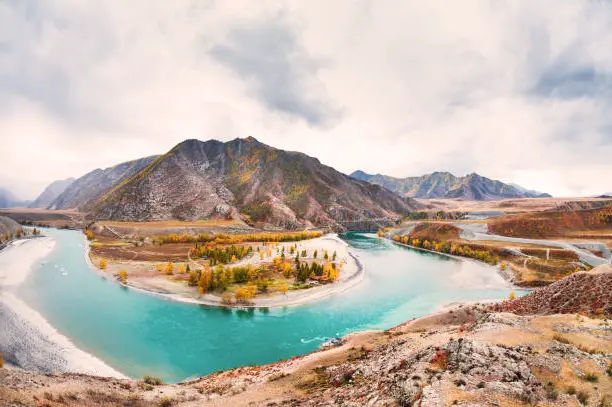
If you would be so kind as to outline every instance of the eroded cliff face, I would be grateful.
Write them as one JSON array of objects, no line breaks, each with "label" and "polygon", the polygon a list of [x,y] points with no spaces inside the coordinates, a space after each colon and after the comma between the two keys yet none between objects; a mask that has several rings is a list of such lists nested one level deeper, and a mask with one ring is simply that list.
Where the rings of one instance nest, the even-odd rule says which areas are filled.
[{"label": "eroded cliff face", "polygon": [[111,189],[98,199],[93,208],[94,218],[130,221],[145,221],[175,219],[190,220],[222,218],[241,218],[250,223],[290,229],[329,226],[342,229],[341,222],[365,218],[395,218],[420,206],[415,201],[401,197],[382,187],[353,179],[301,153],[284,151],[263,144],[252,138],[227,142],[187,140]]}]

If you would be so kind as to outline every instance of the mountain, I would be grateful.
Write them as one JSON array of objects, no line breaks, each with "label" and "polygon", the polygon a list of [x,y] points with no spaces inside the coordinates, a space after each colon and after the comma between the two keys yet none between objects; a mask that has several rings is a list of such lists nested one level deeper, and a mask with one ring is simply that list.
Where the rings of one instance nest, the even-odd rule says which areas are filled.
[{"label": "mountain", "polygon": [[15,196],[12,192],[4,188],[0,188],[0,208],[7,208],[27,206],[31,202],[27,201],[24,201]]},{"label": "mountain", "polygon": [[75,178],[67,178],[69,179],[55,181],[46,187],[44,191],[40,194],[36,200],[29,205],[30,208],[47,208],[57,197],[63,193],[68,186],[74,182]]},{"label": "mountain", "polygon": [[215,218],[241,218],[250,223],[266,224],[291,229],[306,228],[316,226],[331,226],[337,229],[344,228],[337,222],[367,218],[382,218],[393,219],[421,206],[412,199],[403,198],[383,187],[354,179],[302,153],[276,149],[251,137],[227,142],[190,140],[183,142],[110,190],[93,205],[94,218],[130,221],[145,221],[174,219],[191,220]]},{"label": "mountain", "polygon": [[0,215],[0,236],[5,236],[11,234],[15,234],[17,231],[21,226],[21,225],[12,219]]},{"label": "mountain", "polygon": [[518,186],[507,184],[497,180],[492,180],[474,173],[462,177],[458,177],[448,172],[436,172],[418,177],[397,178],[379,174],[368,174],[360,170],[350,174],[353,178],[381,185],[403,196],[418,198],[457,198],[471,200],[491,200],[507,198],[521,198],[550,197],[550,195],[526,189]]},{"label": "mountain", "polygon": [[155,160],[158,156],[152,156],[122,163],[115,166],[104,169],[96,169],[75,180],[56,198],[48,205],[48,209],[77,209],[84,212],[88,212],[96,201],[114,186],[122,182],[148,165]]},{"label": "mountain", "polygon": [[541,192],[540,191],[527,189],[519,185],[514,183],[512,183],[508,184],[514,187],[521,192],[527,195],[526,197],[535,198],[547,198],[552,197],[550,194]]}]

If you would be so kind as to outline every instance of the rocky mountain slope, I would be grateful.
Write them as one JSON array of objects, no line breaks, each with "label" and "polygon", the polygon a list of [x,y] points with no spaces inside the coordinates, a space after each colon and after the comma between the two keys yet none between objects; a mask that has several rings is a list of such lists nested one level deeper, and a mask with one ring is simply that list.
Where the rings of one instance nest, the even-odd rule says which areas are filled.
[{"label": "rocky mountain slope", "polygon": [[93,205],[93,214],[97,220],[146,221],[174,219],[191,220],[218,218],[242,218],[248,223],[294,229],[327,226],[342,229],[339,222],[369,218],[384,218],[393,219],[421,206],[410,198],[403,198],[383,187],[354,179],[339,172],[302,153],[280,150],[264,144],[253,138],[245,138],[227,142],[190,140],[185,141],[111,189]]},{"label": "rocky mountain slope", "polygon": [[0,235],[4,235],[15,234],[17,230],[21,227],[17,222],[12,219],[5,216],[0,216]]},{"label": "rocky mountain slope", "polygon": [[544,287],[514,301],[498,305],[497,310],[509,310],[515,313],[524,315],[528,314],[545,315],[557,313],[590,313],[612,315],[612,265],[604,264],[590,271],[577,272],[548,286]]},{"label": "rocky mountain slope", "polygon": [[350,177],[381,185],[401,195],[416,198],[456,198],[470,200],[490,200],[508,198],[523,198],[550,197],[550,195],[494,180],[473,173],[462,177],[458,177],[448,172],[436,172],[418,177],[397,178],[379,174],[372,175],[361,171],[355,171]]},{"label": "rocky mountain slope", "polygon": [[27,206],[31,202],[25,201],[20,199],[7,189],[3,188],[0,188],[0,208],[7,208]]},{"label": "rocky mountain slope", "polygon": [[70,186],[75,180],[74,178],[67,178],[69,179],[59,180],[55,181],[48,185],[42,193],[38,196],[36,200],[32,202],[29,206],[31,208],[46,208]]},{"label": "rocky mountain slope", "polygon": [[92,207],[95,202],[111,188],[120,183],[145,167],[155,160],[158,156],[152,156],[118,164],[118,165],[104,169],[96,169],[75,180],[56,198],[48,205],[48,209],[77,209],[84,212],[88,212]]},{"label": "rocky mountain slope", "polygon": [[[136,380],[118,380],[71,374],[42,375],[17,369],[0,370],[0,400],[23,406],[49,405],[54,406],[227,406],[384,406],[388,407],[419,406],[517,406],[526,405],[549,406],[609,406],[612,392],[612,329],[605,315],[547,314],[552,310],[528,306],[524,312],[537,311],[547,315],[522,315],[498,311],[490,303],[452,306],[436,314],[409,321],[386,331],[370,331],[352,334],[343,338],[341,345],[265,366],[247,366],[216,373],[177,385],[156,384],[154,379]],[[544,301],[555,296],[570,297],[579,290],[583,277],[565,280],[554,292],[541,296]],[[600,268],[593,272],[608,286],[612,274]]]}]

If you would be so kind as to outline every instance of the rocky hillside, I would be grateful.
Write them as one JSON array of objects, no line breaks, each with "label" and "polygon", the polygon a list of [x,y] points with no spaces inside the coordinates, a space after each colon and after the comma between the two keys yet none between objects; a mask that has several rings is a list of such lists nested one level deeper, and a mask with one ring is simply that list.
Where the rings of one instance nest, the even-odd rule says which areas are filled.
[{"label": "rocky hillside", "polygon": [[15,196],[12,192],[4,188],[0,188],[0,208],[4,208],[21,207],[26,206],[30,203],[28,201],[24,201]]},{"label": "rocky hillside", "polygon": [[574,314],[580,313],[612,315],[612,265],[601,265],[590,271],[577,272],[548,286],[541,288],[521,298],[497,306],[497,310],[509,310],[518,314],[542,315],[568,313]]},{"label": "rocky hillside", "polygon": [[227,142],[187,140],[114,187],[98,200],[93,207],[95,219],[102,220],[145,221],[176,219],[191,220],[215,218],[241,218],[251,224],[292,229],[327,226],[342,229],[340,222],[368,218],[395,218],[420,206],[414,200],[401,197],[383,187],[354,179],[339,172],[302,153],[280,150],[261,143],[252,137]]},{"label": "rocky hillside", "polygon": [[48,205],[48,209],[76,209],[84,212],[88,212],[96,201],[110,189],[148,165],[158,157],[152,156],[132,161],[122,163],[115,166],[104,169],[97,169],[75,180],[56,198]]},{"label": "rocky hillside", "polygon": [[20,227],[19,223],[18,223],[12,219],[5,216],[0,216],[0,236],[12,234],[15,234],[16,232]]},{"label": "rocky hillside", "polygon": [[418,177],[396,178],[379,174],[372,175],[361,171],[355,171],[350,177],[381,185],[401,195],[416,198],[456,198],[470,200],[491,200],[507,198],[523,198],[550,197],[550,195],[527,189],[514,185],[506,184],[500,181],[487,178],[474,173],[462,177],[458,177],[448,172],[436,172]]},{"label": "rocky hillside", "polygon": [[52,202],[64,192],[75,180],[74,178],[67,178],[69,179],[59,180],[53,182],[45,188],[45,190],[38,196],[36,200],[32,202],[29,206],[31,208],[46,208],[50,206]]}]

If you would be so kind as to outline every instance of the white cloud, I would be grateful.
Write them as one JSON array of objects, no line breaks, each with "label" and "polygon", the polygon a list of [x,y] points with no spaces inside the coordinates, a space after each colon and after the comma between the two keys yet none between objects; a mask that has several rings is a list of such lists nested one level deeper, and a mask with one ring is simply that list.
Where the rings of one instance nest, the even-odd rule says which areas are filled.
[{"label": "white cloud", "polygon": [[226,140],[250,135],[279,148],[303,151],[344,172],[360,169],[398,176],[416,175],[433,170],[451,170],[461,175],[472,171],[560,195],[596,194],[612,189],[612,155],[612,55],[612,3],[600,1],[468,1],[444,3],[391,1],[269,1],[259,2],[75,1],[34,2],[26,0],[0,3],[0,159],[5,169],[0,175],[0,183],[25,197],[33,197],[49,182],[137,157],[164,152],[185,138]]}]

